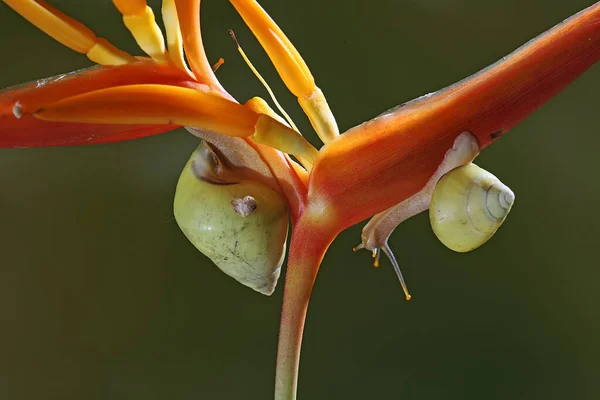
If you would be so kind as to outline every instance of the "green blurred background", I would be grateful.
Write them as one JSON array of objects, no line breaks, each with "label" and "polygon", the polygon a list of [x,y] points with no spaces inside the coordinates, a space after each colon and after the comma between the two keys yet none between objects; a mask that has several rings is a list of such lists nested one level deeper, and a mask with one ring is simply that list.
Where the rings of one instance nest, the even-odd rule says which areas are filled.
[{"label": "green blurred background", "polygon": [[[374,270],[369,253],[350,251],[358,243],[361,225],[342,233],[327,254],[312,297],[302,355],[299,399],[597,399],[600,393],[599,296],[600,182],[598,176],[600,67],[596,66],[478,158],[478,164],[495,174],[513,189],[518,199],[506,223],[490,243],[470,254],[454,254],[435,240],[426,213],[405,222],[390,239],[414,298],[406,303],[389,262]],[[260,296],[225,276],[187,242],[171,216],[175,180],[198,140],[182,130],[131,142],[86,147],[0,150],[0,399],[272,399],[282,283],[271,298]],[[304,56],[344,130],[395,105],[450,84],[490,64],[543,31],[590,4],[593,0],[420,0],[400,1],[378,0],[265,0],[261,1]],[[279,80],[264,53],[226,0],[203,1],[203,31],[210,60],[226,59],[217,76],[238,100],[267,95],[237,54],[226,29],[233,28],[246,51],[304,132],[311,136],[309,124]],[[0,88],[89,66],[88,60],[53,41],[0,4]],[[139,53],[110,1],[49,1],[124,49]],[[158,12],[160,1],[150,1]]]}]

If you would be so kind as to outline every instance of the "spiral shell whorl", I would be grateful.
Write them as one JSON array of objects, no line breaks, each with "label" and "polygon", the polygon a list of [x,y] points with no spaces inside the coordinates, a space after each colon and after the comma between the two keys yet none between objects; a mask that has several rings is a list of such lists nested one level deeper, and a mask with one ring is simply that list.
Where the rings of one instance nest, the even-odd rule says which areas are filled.
[{"label": "spiral shell whorl", "polygon": [[435,234],[441,242],[454,251],[463,252],[470,251],[480,246],[490,239],[504,221],[514,202],[515,197],[512,191],[492,174],[473,164],[469,164],[450,171],[440,179],[432,197],[430,207],[430,221]]}]

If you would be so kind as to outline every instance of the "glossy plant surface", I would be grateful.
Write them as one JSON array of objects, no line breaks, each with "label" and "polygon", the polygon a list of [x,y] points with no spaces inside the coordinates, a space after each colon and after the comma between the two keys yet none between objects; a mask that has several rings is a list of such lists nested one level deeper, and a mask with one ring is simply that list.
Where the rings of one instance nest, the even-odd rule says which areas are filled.
[{"label": "glossy plant surface", "polygon": [[[303,349],[300,398],[383,397],[400,392],[413,398],[480,398],[493,389],[498,398],[519,393],[536,399],[561,394],[592,399],[597,353],[595,244],[599,235],[595,207],[599,199],[594,158],[597,140],[597,66],[478,158],[477,162],[509,184],[519,199],[508,221],[490,243],[469,256],[450,253],[434,240],[425,213],[403,224],[391,239],[415,298],[406,304],[387,261],[379,270],[371,269],[368,254],[350,253],[360,234],[358,227],[346,231],[331,248],[315,286]],[[7,397],[34,398],[51,392],[56,398],[99,393],[98,398],[166,398],[200,394],[216,398],[270,398],[281,289],[270,299],[255,295],[224,276],[186,242],[170,217],[175,181],[197,140],[181,131],[130,143],[66,149],[2,150],[2,236],[5,331],[3,345]],[[327,10],[317,4],[283,5],[262,2],[301,51],[327,95],[343,131],[389,107],[450,84],[495,61],[545,29],[590,4],[507,3],[496,9],[466,1],[459,9],[441,4],[373,4]],[[213,5],[206,1],[203,26],[208,55],[227,58],[218,78],[241,99],[261,91],[235,52],[222,24],[226,15],[247,52],[276,89],[306,133],[309,127],[270,70],[269,64],[227,3]],[[11,59],[2,76],[1,87],[86,66],[87,61],[52,42],[2,7],[2,47]],[[130,41],[111,3],[80,9],[70,2],[57,4],[115,41]]]}]

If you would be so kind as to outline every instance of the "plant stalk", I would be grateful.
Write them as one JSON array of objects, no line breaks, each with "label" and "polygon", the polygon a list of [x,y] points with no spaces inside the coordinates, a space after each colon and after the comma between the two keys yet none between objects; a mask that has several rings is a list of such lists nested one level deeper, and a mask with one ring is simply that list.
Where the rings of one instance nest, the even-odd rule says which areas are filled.
[{"label": "plant stalk", "polygon": [[275,400],[296,400],[300,353],[305,321],[310,297],[319,267],[326,251],[337,234],[324,229],[317,218],[313,218],[306,211],[300,218],[294,228],[290,248],[281,318],[277,362],[275,392]]}]

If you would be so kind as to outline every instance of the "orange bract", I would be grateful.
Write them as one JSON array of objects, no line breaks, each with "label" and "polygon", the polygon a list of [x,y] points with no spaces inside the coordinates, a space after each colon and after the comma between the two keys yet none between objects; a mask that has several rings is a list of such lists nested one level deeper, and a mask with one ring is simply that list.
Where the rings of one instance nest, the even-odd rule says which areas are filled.
[{"label": "orange bract", "polygon": [[[198,127],[231,136],[245,137],[253,134],[259,115],[247,108],[216,95],[197,90],[174,86],[150,84],[127,85],[98,90],[67,98],[54,103],[36,112],[35,116],[44,120],[95,123],[134,124],[173,124]],[[233,114],[236,118],[227,118]]]}]

